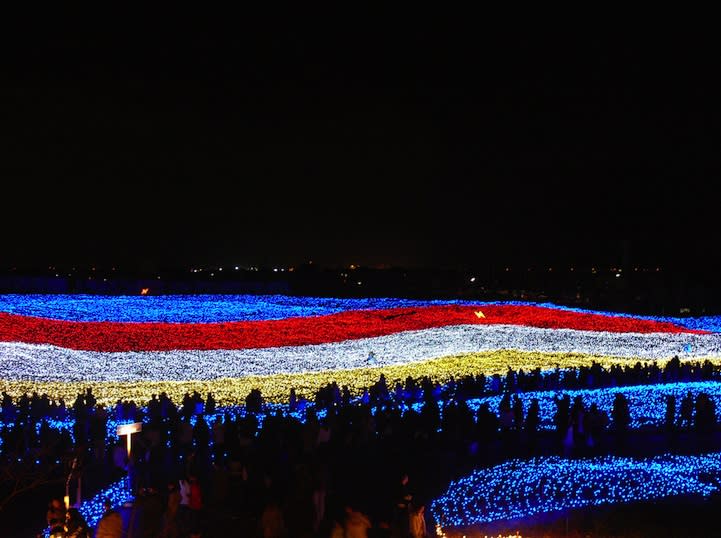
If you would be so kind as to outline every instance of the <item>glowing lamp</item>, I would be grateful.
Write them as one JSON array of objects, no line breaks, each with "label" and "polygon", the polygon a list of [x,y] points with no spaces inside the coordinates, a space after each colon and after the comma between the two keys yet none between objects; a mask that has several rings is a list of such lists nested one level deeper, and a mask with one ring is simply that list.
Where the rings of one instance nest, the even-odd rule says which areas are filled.
[{"label": "glowing lamp", "polygon": [[127,435],[126,445],[128,458],[130,458],[131,450],[131,435],[134,433],[139,433],[142,429],[142,422],[133,423],[118,425],[116,431],[118,436]]}]

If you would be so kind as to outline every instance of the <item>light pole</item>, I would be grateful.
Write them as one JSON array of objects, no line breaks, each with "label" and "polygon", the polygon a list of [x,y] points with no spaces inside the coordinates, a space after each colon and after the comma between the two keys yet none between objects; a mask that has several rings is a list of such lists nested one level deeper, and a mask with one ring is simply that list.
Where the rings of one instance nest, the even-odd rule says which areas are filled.
[{"label": "light pole", "polygon": [[132,487],[130,476],[130,467],[131,445],[131,435],[134,433],[139,433],[142,429],[142,422],[137,422],[135,423],[118,425],[116,432],[119,437],[125,435],[127,436],[126,440],[126,444],[128,463],[128,488],[131,489]]},{"label": "light pole", "polygon": [[140,422],[118,425],[116,431],[118,436],[127,435],[126,441],[127,455],[128,459],[130,459],[131,451],[131,435],[134,433],[139,433],[142,429],[142,423]]}]

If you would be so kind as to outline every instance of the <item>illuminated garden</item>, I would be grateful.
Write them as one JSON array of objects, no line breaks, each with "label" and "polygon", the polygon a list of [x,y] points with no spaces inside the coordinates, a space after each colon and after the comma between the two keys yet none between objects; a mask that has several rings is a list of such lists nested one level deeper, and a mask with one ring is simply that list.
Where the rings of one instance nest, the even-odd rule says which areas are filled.
[{"label": "illuminated garden", "polygon": [[[644,317],[521,302],[426,301],[402,299],[345,299],[236,295],[151,296],[0,295],[0,388],[3,392],[1,434],[3,457],[22,461],[30,454],[41,465],[41,436],[54,436],[79,445],[79,435],[108,447],[119,444],[117,426],[127,423],[166,425],[177,412],[195,429],[254,419],[258,432],[276,420],[289,420],[301,425],[345,419],[363,411],[374,436],[383,437],[380,424],[392,416],[397,428],[414,428],[424,444],[437,435],[445,443],[456,443],[467,460],[424,503],[437,531],[447,533],[580,508],[679,497],[707,498],[720,492],[721,454],[714,442],[721,399],[721,318]],[[699,435],[697,453],[676,453],[668,443],[630,454],[626,448],[649,432],[671,432]],[[102,514],[101,499],[110,496],[118,505],[134,496],[125,478],[118,475],[78,506],[92,526]],[[207,440],[209,457],[217,465],[230,463],[230,448],[211,435]],[[488,438],[501,447],[494,457],[479,457]],[[104,415],[93,435],[79,426],[82,416],[95,425],[98,413]],[[177,411],[158,411],[169,404]]]}]

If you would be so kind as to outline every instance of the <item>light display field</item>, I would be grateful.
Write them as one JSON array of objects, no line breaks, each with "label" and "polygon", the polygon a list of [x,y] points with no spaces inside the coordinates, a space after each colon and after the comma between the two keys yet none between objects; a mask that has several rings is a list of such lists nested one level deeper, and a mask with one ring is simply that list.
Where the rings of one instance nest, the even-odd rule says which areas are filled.
[{"label": "light display field", "polygon": [[[212,392],[221,407],[243,403],[251,389],[259,388],[267,402],[287,403],[291,389],[310,399],[319,387],[334,381],[358,395],[384,374],[389,383],[427,376],[440,383],[468,374],[505,374],[507,369],[544,370],[591,365],[594,361],[606,366],[655,360],[661,366],[671,358],[721,360],[721,317],[687,318],[642,317],[568,308],[550,304],[417,301],[398,299],[337,299],[277,296],[126,296],[0,295],[0,389],[15,397],[33,391],[69,401],[90,385],[100,404],[112,405],[121,398],[142,403],[163,390],[179,403],[186,391]],[[586,460],[540,458],[527,462],[513,461],[479,471],[451,484],[445,494],[431,503],[431,511],[442,528],[463,527],[575,507],[656,498],[677,494],[710,495],[717,487],[701,477],[721,474],[718,453],[701,456],[666,456],[642,460],[609,457]],[[699,382],[567,391],[608,411],[617,392],[629,398],[633,428],[662,423],[666,395],[680,399],[687,393],[706,392],[721,409],[721,383]],[[533,397],[539,400],[540,428],[552,428],[556,392],[519,393],[525,409]],[[472,409],[486,402],[496,412],[500,395],[467,400]],[[83,505],[88,517],[96,520],[100,504],[94,501]]]},{"label": "light display field", "polygon": [[427,376],[442,382],[460,375],[505,373],[508,367],[527,370],[590,365],[593,360],[605,365],[640,360],[664,361],[672,357],[718,359],[721,355],[721,324],[718,317],[696,318],[641,317],[566,308],[548,304],[510,303],[474,303],[459,301],[414,301],[399,299],[337,299],[278,296],[133,296],[1,295],[0,300],[0,388],[15,397],[27,391],[45,392],[52,398],[72,399],[85,387],[91,386],[100,403],[113,404],[120,398],[143,401],[164,390],[178,402],[186,391],[212,392],[220,405],[241,403],[252,388],[259,388],[268,402],[287,402],[291,388],[310,398],[318,388],[333,381],[357,394],[384,374],[389,382]]}]

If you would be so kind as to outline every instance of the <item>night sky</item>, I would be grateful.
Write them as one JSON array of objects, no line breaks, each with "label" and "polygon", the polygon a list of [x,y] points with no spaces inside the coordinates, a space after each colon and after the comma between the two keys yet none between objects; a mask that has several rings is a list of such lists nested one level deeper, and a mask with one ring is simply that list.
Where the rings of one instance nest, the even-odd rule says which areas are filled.
[{"label": "night sky", "polygon": [[718,209],[710,190],[719,178],[719,108],[714,77],[719,68],[714,40],[703,35],[529,32],[494,32],[491,24],[457,17],[421,22],[391,16],[365,20],[321,17],[274,19],[270,27],[248,18],[207,22],[118,27],[56,24],[4,36],[0,153],[4,189],[2,267],[93,263],[182,267],[203,263],[346,263],[436,266],[451,263],[612,260],[629,252],[642,262],[719,264]]}]

